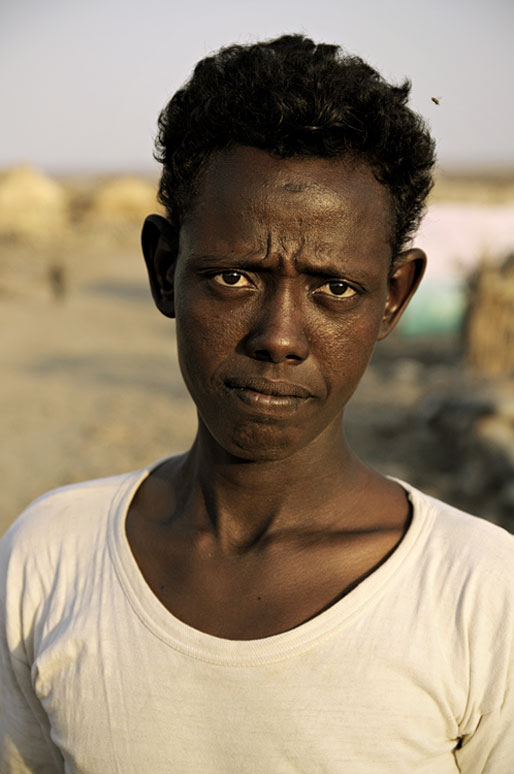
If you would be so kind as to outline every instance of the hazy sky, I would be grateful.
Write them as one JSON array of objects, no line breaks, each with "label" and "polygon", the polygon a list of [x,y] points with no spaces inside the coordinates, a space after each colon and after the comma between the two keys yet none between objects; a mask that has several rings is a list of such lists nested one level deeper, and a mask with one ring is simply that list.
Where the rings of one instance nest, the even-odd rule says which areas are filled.
[{"label": "hazy sky", "polygon": [[[504,163],[514,167],[514,100],[512,84],[514,73],[514,3],[510,0],[303,0],[260,0],[248,4],[242,0],[137,0],[0,0],[0,167],[27,160],[49,171],[153,170],[152,146],[157,114],[170,95],[185,81],[197,60],[222,45],[271,37],[286,32],[304,32],[319,41],[335,42],[366,59],[395,82],[407,76],[413,81],[412,105],[427,118],[438,142],[440,165]],[[440,98],[439,107],[430,100],[432,96]]]}]

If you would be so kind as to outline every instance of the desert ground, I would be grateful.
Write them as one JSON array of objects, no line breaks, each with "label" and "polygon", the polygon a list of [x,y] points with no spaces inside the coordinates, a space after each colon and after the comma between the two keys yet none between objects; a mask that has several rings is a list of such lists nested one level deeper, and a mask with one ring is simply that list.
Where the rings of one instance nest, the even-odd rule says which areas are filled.
[{"label": "desert ground", "polygon": [[[188,447],[194,436],[197,415],[181,379],[177,362],[173,323],[158,314],[152,302],[139,249],[135,212],[127,222],[105,217],[102,223],[77,216],[62,232],[58,223],[52,238],[38,240],[38,224],[29,237],[5,233],[0,241],[0,357],[4,368],[0,386],[2,444],[0,454],[3,488],[0,534],[30,501],[51,488],[81,480],[128,471]],[[459,331],[412,336],[401,330],[378,347],[366,376],[347,411],[347,433],[356,451],[375,468],[409,482],[462,508],[514,529],[514,392],[511,374],[492,376],[475,371],[467,364],[465,347]]]}]

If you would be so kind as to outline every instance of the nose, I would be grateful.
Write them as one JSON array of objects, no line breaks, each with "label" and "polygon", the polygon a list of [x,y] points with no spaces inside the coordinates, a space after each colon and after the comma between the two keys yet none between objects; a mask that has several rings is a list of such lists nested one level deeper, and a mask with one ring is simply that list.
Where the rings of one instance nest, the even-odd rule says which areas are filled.
[{"label": "nose", "polygon": [[306,334],[305,325],[306,321],[302,303],[296,298],[292,288],[281,288],[275,287],[267,290],[253,320],[251,329],[245,340],[245,347],[248,354],[255,359],[276,363],[288,362],[292,364],[303,362],[309,354],[309,341]]}]

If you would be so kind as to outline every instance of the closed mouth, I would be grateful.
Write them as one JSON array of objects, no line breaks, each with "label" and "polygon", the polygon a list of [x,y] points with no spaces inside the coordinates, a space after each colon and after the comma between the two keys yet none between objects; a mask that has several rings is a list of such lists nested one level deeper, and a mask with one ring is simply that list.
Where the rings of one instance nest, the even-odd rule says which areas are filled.
[{"label": "closed mouth", "polygon": [[256,377],[244,377],[242,378],[232,378],[225,381],[225,386],[230,389],[239,390],[248,390],[268,396],[300,398],[307,399],[313,395],[305,387],[295,384],[287,382],[270,380]]}]

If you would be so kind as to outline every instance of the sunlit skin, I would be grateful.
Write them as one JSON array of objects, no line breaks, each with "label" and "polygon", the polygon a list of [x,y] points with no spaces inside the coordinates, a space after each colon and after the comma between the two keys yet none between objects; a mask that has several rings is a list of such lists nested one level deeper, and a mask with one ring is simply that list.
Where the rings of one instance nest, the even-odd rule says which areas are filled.
[{"label": "sunlit skin", "polygon": [[409,508],[403,489],[366,467],[349,449],[342,429],[343,409],[359,383],[377,341],[391,331],[423,273],[425,257],[418,249],[400,254],[391,270],[391,206],[387,189],[377,182],[369,166],[346,159],[280,159],[253,148],[237,147],[212,156],[201,179],[199,189],[176,237],[162,218],[150,216],[143,231],[143,245],[155,300],[162,313],[176,319],[179,358],[183,376],[198,409],[198,434],[190,452],[161,466],[141,487],[129,511],[126,531],[137,561],[151,588],[174,615],[204,632],[233,639],[263,638],[297,626],[335,601],[384,560],[401,539],[408,524]]}]

